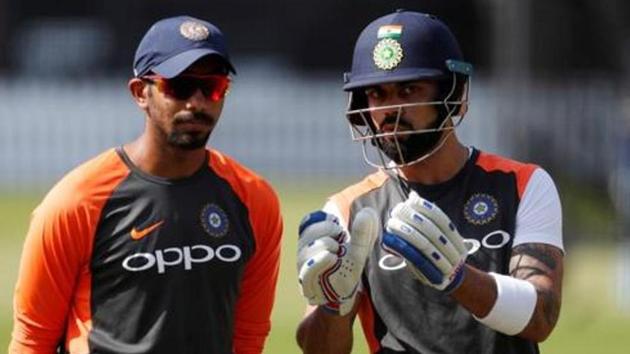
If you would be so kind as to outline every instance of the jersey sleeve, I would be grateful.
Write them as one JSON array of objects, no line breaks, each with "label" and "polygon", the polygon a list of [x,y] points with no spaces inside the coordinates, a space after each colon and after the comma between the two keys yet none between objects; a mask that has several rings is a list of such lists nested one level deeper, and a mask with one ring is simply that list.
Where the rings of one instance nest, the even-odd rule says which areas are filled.
[{"label": "jersey sleeve", "polygon": [[87,262],[87,250],[89,246],[85,244],[83,235],[86,231],[84,227],[83,216],[80,210],[65,207],[66,203],[60,203],[58,199],[64,196],[54,195],[46,198],[33,213],[23,249],[14,297],[14,324],[9,353],[54,353],[63,339],[68,313],[79,272]]},{"label": "jersey sleeve", "polygon": [[541,168],[537,168],[532,175],[528,182],[518,207],[515,234],[513,245],[514,247],[521,244],[528,243],[542,243],[552,245],[563,250],[562,222],[562,216],[561,205],[558,193],[554,183],[549,174]]},{"label": "jersey sleeve", "polygon": [[264,343],[271,327],[270,317],[274,301],[280,261],[280,249],[283,226],[278,199],[270,186],[261,180],[261,186],[258,190],[253,192],[252,201],[250,205],[250,218],[256,242],[256,251],[246,266],[242,280],[239,298],[236,307],[234,335],[234,354],[257,354],[263,352]]},{"label": "jersey sleeve", "polygon": [[87,352],[86,333],[80,332],[91,327],[88,290],[91,284],[90,265],[94,231],[99,221],[103,204],[107,201],[114,187],[129,173],[112,148],[67,174],[47,195],[33,213],[23,248],[14,296],[14,322],[11,342],[8,349],[11,354],[56,353],[57,346],[62,343],[70,348],[80,348],[79,352]]}]

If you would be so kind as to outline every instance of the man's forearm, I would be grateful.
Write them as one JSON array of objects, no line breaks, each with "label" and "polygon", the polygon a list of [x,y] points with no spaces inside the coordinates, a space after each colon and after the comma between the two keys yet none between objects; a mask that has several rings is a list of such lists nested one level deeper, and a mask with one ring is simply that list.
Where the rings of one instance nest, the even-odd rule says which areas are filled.
[{"label": "man's forearm", "polygon": [[[563,256],[562,251],[554,246],[539,244],[523,244],[515,247],[510,266],[510,277],[516,280],[529,282],[532,286],[530,293],[534,294],[533,298],[522,292],[522,288],[518,287],[519,305],[522,309],[527,300],[531,299],[532,310],[527,318],[528,323],[522,323],[521,329],[517,335],[491,326],[484,320],[479,320],[494,329],[507,334],[514,335],[536,342],[541,342],[549,336],[557,321],[561,302],[561,285],[563,269]],[[485,318],[493,308],[498,300],[497,282],[487,273],[466,264],[466,276],[460,287],[453,292],[451,296],[478,318]],[[515,297],[514,287],[511,291],[504,285],[504,298],[511,298],[506,293],[511,293],[511,297]],[[504,316],[514,316],[511,318],[519,318],[519,312],[508,311]],[[501,323],[506,323],[504,318]],[[523,318],[516,323],[522,322]]]},{"label": "man's forearm", "polygon": [[326,354],[347,354],[351,352],[353,341],[352,325],[355,314],[351,313],[345,316],[340,316],[328,313],[323,309],[319,307],[306,316],[300,324],[297,331],[297,340],[298,344],[304,353],[309,354],[325,353]]},{"label": "man's forearm", "polygon": [[466,276],[460,287],[455,290],[451,295],[456,300],[465,308],[477,317],[485,317],[491,309],[495,302],[497,294],[495,282],[493,278],[485,272],[479,270],[469,265],[465,265],[466,269]]},{"label": "man's forearm", "polygon": [[557,322],[561,305],[561,295],[563,271],[563,251],[552,245],[530,243],[518,245],[514,249],[510,264],[511,276],[531,282],[535,286],[538,297],[534,313],[528,325],[521,333],[521,337],[528,338],[537,342],[545,340],[551,333]]}]

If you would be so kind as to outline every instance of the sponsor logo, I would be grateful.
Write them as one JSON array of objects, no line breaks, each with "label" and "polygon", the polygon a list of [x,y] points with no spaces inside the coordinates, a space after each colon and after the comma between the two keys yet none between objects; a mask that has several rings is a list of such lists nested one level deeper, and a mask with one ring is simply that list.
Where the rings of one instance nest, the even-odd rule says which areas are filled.
[{"label": "sponsor logo", "polygon": [[485,235],[480,241],[476,239],[464,239],[464,243],[468,246],[468,254],[471,255],[475,253],[482,247],[489,249],[499,249],[503,247],[509,243],[511,239],[510,234],[505,231],[501,230],[496,230]]},{"label": "sponsor logo", "polygon": [[164,220],[162,220],[155,223],[154,223],[147,227],[141,229],[137,229],[136,227],[132,228],[130,235],[133,240],[139,240],[143,238],[161,226],[164,222]]},{"label": "sponsor logo", "polygon": [[476,225],[484,225],[489,223],[496,218],[499,209],[497,200],[491,195],[483,193],[478,193],[471,196],[464,206],[464,216],[469,223]]},{"label": "sponsor logo", "polygon": [[[511,239],[510,234],[502,230],[496,230],[485,235],[481,240],[464,238],[464,243],[467,247],[469,256],[475,253],[482,247],[488,249],[498,249],[503,247],[509,243]],[[378,264],[381,269],[388,271],[395,271],[406,267],[406,261],[400,256],[392,254],[386,254],[380,258]]]},{"label": "sponsor logo", "polygon": [[162,250],[156,250],[150,253],[135,253],[125,258],[122,263],[123,268],[132,272],[140,272],[155,269],[158,274],[164,274],[169,267],[182,267],[186,270],[191,270],[193,265],[207,263],[214,259],[222,262],[231,263],[238,261],[241,258],[242,252],[240,248],[232,244],[220,245],[215,249],[206,245],[199,245],[167,248]]},{"label": "sponsor logo", "polygon": [[202,210],[200,216],[201,224],[206,232],[211,236],[217,238],[222,237],[226,235],[229,229],[229,221],[228,217],[226,213],[222,208],[215,204],[207,204]]}]

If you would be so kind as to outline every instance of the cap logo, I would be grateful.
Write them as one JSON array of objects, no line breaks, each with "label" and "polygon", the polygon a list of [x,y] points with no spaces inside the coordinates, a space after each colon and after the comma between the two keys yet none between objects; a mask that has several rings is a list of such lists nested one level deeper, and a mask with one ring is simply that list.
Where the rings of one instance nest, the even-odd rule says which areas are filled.
[{"label": "cap logo", "polygon": [[403,51],[402,47],[399,42],[394,39],[390,38],[384,38],[378,42],[374,48],[373,53],[373,59],[375,64],[379,69],[386,70],[391,70],[398,66],[402,60],[403,56]]},{"label": "cap logo", "polygon": [[194,21],[186,21],[181,24],[179,29],[182,36],[190,40],[195,41],[201,41],[206,39],[210,35],[209,30],[206,26],[201,23]]}]

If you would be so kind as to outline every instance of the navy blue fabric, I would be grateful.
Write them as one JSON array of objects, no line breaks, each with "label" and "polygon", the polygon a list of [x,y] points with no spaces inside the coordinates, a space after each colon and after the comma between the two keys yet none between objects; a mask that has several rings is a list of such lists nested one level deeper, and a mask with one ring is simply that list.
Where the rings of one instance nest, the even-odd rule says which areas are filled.
[{"label": "navy blue fabric", "polygon": [[[436,79],[444,77],[452,71],[447,65],[447,60],[463,61],[463,55],[454,36],[446,25],[434,16],[422,13],[400,10],[377,19],[368,25],[361,33],[355,45],[351,71],[344,75],[344,90],[348,91],[357,88],[391,82],[409,81],[423,79]],[[374,64],[373,53],[374,48],[381,39],[378,38],[378,29],[388,25],[402,25],[402,32],[400,38],[396,39],[400,44],[404,52],[401,63],[389,71],[380,69]]]},{"label": "navy blue fabric", "polygon": [[[209,22],[188,16],[177,16],[158,21],[150,28],[141,41],[136,52],[133,66],[134,70],[134,76],[139,77],[153,72],[167,78],[171,78],[177,76],[197,60],[204,56],[213,54],[219,56],[225,63],[227,68],[230,72],[235,73],[234,68],[230,62],[224,35],[218,28]],[[205,39],[195,40],[187,38],[180,32],[180,26],[187,21],[192,21],[205,27],[209,33]]]}]

